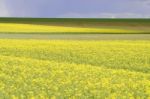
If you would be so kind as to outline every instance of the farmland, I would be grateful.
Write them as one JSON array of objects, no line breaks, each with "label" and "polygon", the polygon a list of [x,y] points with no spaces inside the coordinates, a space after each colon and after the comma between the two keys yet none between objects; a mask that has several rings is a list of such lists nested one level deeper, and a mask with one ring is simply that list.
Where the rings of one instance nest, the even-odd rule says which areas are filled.
[{"label": "farmland", "polygon": [[61,34],[59,33],[68,34],[106,34],[104,33],[111,34],[120,34],[124,33],[129,34],[133,33],[135,34],[148,33],[149,35],[150,28],[149,30],[150,25],[149,22],[150,20],[148,19],[56,19],[45,19],[39,18],[35,19],[29,18],[19,18],[21,19],[13,18],[0,18],[0,33],[26,33],[38,34],[36,33],[45,34]]},{"label": "farmland", "polygon": [[150,98],[150,27],[150,19],[81,19],[63,18],[59,19],[55,18],[0,18],[0,98],[9,99],[72,99],[120,99],[128,99],[132,98],[141,99],[146,99]]},{"label": "farmland", "polygon": [[0,40],[0,72],[0,80],[1,78],[0,87],[0,93],[1,97],[8,98],[58,98],[111,98],[115,97],[134,98],[146,98],[150,97],[150,80],[149,82],[150,74],[150,41],[87,41],[77,41],[73,40],[68,42],[67,40],[31,40],[11,40],[7,39],[5,40]]},{"label": "farmland", "polygon": [[100,29],[96,28],[88,28],[72,27],[56,26],[52,26],[38,25],[28,24],[24,24],[8,23],[4,23],[0,24],[0,33],[37,33],[35,34],[40,33],[80,33],[78,34],[83,33],[140,33],[139,31],[133,30],[118,29],[98,28]]}]

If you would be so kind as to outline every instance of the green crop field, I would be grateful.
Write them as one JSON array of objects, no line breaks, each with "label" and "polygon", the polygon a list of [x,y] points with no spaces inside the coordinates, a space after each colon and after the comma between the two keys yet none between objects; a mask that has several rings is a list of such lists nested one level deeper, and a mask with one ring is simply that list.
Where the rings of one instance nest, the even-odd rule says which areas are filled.
[{"label": "green crop field", "polygon": [[0,42],[0,97],[5,99],[10,98],[15,98],[19,99],[23,98],[25,99],[29,98],[36,99],[48,99],[50,98],[55,99],[59,99],[63,98],[68,99],[68,98],[75,99],[89,99],[93,98],[102,99],[107,98],[114,99],[112,98],[125,99],[135,98],[138,99],[146,99],[150,98],[150,41],[139,41],[141,40],[133,41],[126,40],[114,41],[94,41],[62,40],[19,40],[5,39],[1,39]]},{"label": "green crop field", "polygon": [[44,33],[50,34],[54,33],[58,34],[63,33],[72,34],[70,33],[85,34],[89,33],[93,34],[93,33],[98,34],[105,33],[110,34],[114,33],[117,34],[128,33],[126,34],[135,33],[137,34],[142,33],[150,33],[150,19],[62,19],[64,18],[60,19],[54,18],[55,19],[37,18],[0,18],[0,33],[39,33],[43,34]]}]

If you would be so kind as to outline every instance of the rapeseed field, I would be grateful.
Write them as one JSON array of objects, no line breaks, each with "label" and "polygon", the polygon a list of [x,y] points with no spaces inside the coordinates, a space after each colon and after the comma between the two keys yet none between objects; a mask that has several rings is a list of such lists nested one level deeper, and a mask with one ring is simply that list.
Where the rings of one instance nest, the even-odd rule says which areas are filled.
[{"label": "rapeseed field", "polygon": [[150,98],[150,41],[126,41],[108,41],[91,41],[61,40],[19,40],[1,39],[0,42],[0,97],[5,99],[9,98],[20,99],[50,99],[48,98],[57,99],[65,98],[76,99],[89,99],[93,98],[102,99],[108,98],[109,99],[117,98],[122,99],[128,99],[133,98],[142,99],[146,99]]},{"label": "rapeseed field", "polygon": [[140,33],[142,32],[143,34],[143,31],[130,29],[126,29],[112,28],[91,28],[75,27],[59,26],[53,26],[43,25],[29,24],[9,23],[0,23],[0,33],[36,33],[34,34],[41,33],[57,33],[55,34],[64,33],[75,33],[79,34],[84,33]]}]

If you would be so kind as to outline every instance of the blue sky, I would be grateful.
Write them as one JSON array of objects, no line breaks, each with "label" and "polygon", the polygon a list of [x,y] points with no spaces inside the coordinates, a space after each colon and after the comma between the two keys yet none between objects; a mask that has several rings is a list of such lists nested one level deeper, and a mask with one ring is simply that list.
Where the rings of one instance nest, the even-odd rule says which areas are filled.
[{"label": "blue sky", "polygon": [[0,0],[0,16],[3,17],[57,17],[55,18],[62,17],[71,17],[75,18],[75,17],[79,18],[83,17],[84,18],[114,18],[112,17],[127,18],[129,17],[134,18],[139,18],[146,17],[150,18],[150,0]]}]

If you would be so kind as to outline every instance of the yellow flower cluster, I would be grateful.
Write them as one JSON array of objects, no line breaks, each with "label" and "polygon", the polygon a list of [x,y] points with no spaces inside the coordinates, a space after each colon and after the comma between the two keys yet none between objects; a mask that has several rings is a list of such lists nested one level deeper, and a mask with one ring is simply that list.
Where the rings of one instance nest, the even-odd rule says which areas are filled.
[{"label": "yellow flower cluster", "polygon": [[94,98],[101,99],[106,99],[104,98],[113,99],[113,98],[124,99],[136,98],[143,99],[150,98],[150,62],[150,41],[70,41],[63,41],[55,40],[57,41],[47,40],[0,40],[0,98],[27,99],[59,99],[63,98],[68,99],[90,99]]},{"label": "yellow flower cluster", "polygon": [[123,29],[109,28],[89,28],[73,27],[57,26],[40,25],[32,24],[25,24],[9,23],[0,23],[0,32],[3,33],[140,33],[140,31],[127,29]]}]

